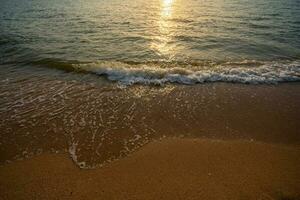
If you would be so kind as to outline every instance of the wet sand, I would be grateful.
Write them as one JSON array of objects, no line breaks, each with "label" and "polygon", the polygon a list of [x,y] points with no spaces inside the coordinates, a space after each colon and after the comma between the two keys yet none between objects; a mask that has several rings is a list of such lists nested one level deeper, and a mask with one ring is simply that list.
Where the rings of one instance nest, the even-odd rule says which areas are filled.
[{"label": "wet sand", "polygon": [[59,70],[56,74],[46,69],[25,73],[16,69],[9,73],[3,73],[3,80],[0,85],[0,164],[7,163],[45,153],[68,152],[77,165],[83,168],[94,168],[116,159],[125,157],[153,140],[165,137],[203,138],[232,140],[241,139],[251,141],[299,145],[300,141],[299,127],[300,115],[300,83],[294,83],[274,85],[254,85],[219,83],[188,86],[180,85],[150,86],[135,85],[128,87],[121,87],[117,84],[110,83],[96,76],[91,75],[63,73]]},{"label": "wet sand", "polygon": [[180,85],[148,86],[134,85],[127,88],[114,83],[110,83],[98,77],[87,74],[66,74],[61,72],[37,71],[24,71],[0,69],[7,73],[0,73],[0,145],[0,199],[300,199],[300,193],[300,103],[300,83],[272,85],[253,85],[221,83],[188,86]]},{"label": "wet sand", "polygon": [[0,167],[0,187],[1,199],[136,199],[267,199],[300,199],[300,150],[299,146],[276,145],[257,142],[241,141],[227,141],[204,139],[165,139],[150,143],[138,151],[127,157],[109,164],[101,168],[90,170],[82,170],[75,166],[67,154],[45,154],[23,161],[18,161]]}]

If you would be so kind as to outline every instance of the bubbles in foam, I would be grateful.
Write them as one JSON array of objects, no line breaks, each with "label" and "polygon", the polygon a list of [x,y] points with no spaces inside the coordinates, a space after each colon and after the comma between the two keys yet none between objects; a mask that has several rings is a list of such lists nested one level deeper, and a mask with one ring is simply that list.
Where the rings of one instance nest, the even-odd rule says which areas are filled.
[{"label": "bubbles in foam", "polygon": [[300,81],[300,61],[280,62],[265,62],[257,63],[243,61],[239,63],[232,63],[228,62],[223,64],[208,66],[190,66],[162,67],[158,65],[137,64],[131,65],[119,62],[99,62],[87,64],[79,64],[75,66],[81,70],[82,70],[100,75],[106,76],[109,80],[118,82],[123,85],[142,84],[151,85],[149,84],[158,85],[162,85],[167,83],[188,84],[193,84],[209,82],[227,82],[253,84],[275,84],[281,82],[285,82]]},{"label": "bubbles in foam", "polygon": [[80,168],[87,168],[86,163],[84,162],[80,162],[79,163],[78,158],[76,154],[76,151],[78,143],[74,142],[72,142],[72,143],[69,147],[69,152],[72,159]]}]

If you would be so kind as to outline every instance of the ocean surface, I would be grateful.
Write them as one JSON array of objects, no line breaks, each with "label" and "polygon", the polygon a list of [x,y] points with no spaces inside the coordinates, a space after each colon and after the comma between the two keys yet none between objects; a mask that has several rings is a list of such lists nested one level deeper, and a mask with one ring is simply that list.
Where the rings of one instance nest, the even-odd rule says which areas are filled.
[{"label": "ocean surface", "polygon": [[[50,0],[0,0],[0,67],[20,70],[31,71],[33,75],[41,68],[48,68],[43,73],[50,74],[57,69],[64,72],[85,73],[90,73],[124,85],[141,84],[163,85],[167,83],[192,84],[210,82],[261,83],[265,84],[295,81],[300,81],[300,0],[294,0],[146,0]],[[5,78],[2,73],[1,79]]]}]

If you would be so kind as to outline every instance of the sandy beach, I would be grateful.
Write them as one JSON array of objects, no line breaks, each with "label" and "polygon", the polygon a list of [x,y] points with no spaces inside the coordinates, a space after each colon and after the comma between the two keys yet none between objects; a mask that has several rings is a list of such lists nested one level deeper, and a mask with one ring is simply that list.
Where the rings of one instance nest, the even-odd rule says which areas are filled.
[{"label": "sandy beach", "polygon": [[300,145],[299,127],[300,97],[300,88],[298,83],[294,83],[275,85],[250,85],[218,83],[192,86],[170,85],[164,87],[142,86],[134,86],[126,88],[120,88],[115,84],[109,84],[97,83],[97,77],[91,77],[90,83],[83,80],[72,81],[50,76],[40,80],[36,78],[28,78],[23,82],[21,88],[19,81],[3,83],[0,90],[4,92],[1,99],[0,128],[0,163],[31,157],[42,153],[69,152],[81,167],[86,168],[93,167],[103,164],[103,162],[126,156],[153,140],[163,137],[183,137],[221,139],[227,140],[240,139],[276,143]]},{"label": "sandy beach", "polygon": [[196,86],[181,86],[171,85],[159,88],[150,86],[134,86],[126,88],[120,88],[113,84],[106,85],[80,81],[61,81],[50,77],[36,84],[31,83],[36,79],[27,79],[20,88],[9,90],[19,82],[2,84],[3,96],[0,129],[0,199],[10,200],[21,199],[166,199],[300,199],[300,182],[299,89],[299,83],[273,85],[207,84]]},{"label": "sandy beach", "polygon": [[300,0],[146,0],[0,0],[0,200],[204,200],[300,200],[300,14]]},{"label": "sandy beach", "polygon": [[91,170],[81,170],[73,164],[68,155],[60,154],[45,154],[23,161],[18,161],[0,167],[0,187],[1,199],[107,199],[267,199],[300,199],[300,146],[273,145],[264,143],[244,141],[227,141],[203,139],[170,139],[152,142],[130,156],[106,165],[102,168]]},{"label": "sandy beach", "polygon": [[255,199],[300,199],[300,146],[299,123],[300,100],[299,83],[294,83],[275,85],[249,85],[221,83],[190,86],[176,85],[168,85],[161,87],[139,85],[121,88],[116,84],[100,82],[94,77],[89,77],[88,81],[63,78],[48,76],[42,79],[30,78],[22,80],[22,88],[19,80],[3,82],[1,86],[2,96],[0,130],[0,199],[10,200],[21,199],[83,199]]}]

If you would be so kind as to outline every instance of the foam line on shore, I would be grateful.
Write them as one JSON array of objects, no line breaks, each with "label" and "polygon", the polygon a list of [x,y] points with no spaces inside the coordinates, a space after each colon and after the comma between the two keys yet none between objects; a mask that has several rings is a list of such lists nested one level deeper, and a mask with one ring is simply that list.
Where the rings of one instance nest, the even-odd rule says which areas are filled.
[{"label": "foam line on shore", "polygon": [[258,66],[248,66],[241,63],[240,65],[232,64],[220,65],[208,67],[197,67],[189,68],[177,66],[175,67],[169,67],[149,66],[145,64],[133,65],[117,62],[99,62],[84,64],[75,64],[74,68],[79,70],[93,73],[98,75],[105,76],[110,80],[125,85],[141,84],[150,85],[163,85],[167,83],[187,84],[188,85],[211,82],[229,82],[234,83],[257,84],[276,84],[282,82],[291,82],[300,81],[300,63],[297,61],[285,63],[272,62],[264,63]]}]

